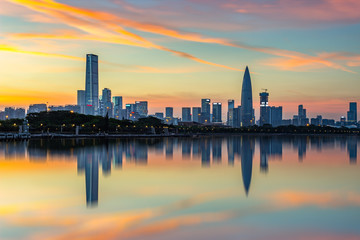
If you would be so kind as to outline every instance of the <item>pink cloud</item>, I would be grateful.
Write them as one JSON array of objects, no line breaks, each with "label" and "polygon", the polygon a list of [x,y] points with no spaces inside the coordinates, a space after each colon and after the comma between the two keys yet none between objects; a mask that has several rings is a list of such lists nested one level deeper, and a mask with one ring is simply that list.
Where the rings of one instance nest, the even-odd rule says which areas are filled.
[{"label": "pink cloud", "polygon": [[223,4],[223,6],[241,14],[249,14],[259,16],[267,19],[278,20],[286,20],[288,23],[292,21],[298,21],[311,23],[316,22],[316,23],[327,22],[343,22],[354,23],[360,21],[360,1],[354,0],[319,0],[315,1],[309,0],[302,0],[298,1],[288,0],[281,0],[261,2],[251,1],[240,1],[235,2],[231,1]]}]

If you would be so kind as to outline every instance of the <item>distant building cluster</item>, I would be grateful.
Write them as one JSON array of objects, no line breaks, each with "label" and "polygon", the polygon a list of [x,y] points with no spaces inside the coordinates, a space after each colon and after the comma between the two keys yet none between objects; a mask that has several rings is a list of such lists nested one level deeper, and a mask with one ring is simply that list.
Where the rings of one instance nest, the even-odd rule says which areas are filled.
[{"label": "distant building cluster", "polygon": [[[310,124],[315,125],[359,127],[360,125],[357,119],[357,102],[349,102],[349,110],[346,117],[342,116],[339,121],[332,119],[324,119],[320,114],[315,118],[308,118],[306,110],[303,105],[298,105],[298,113],[291,119],[283,119],[283,106],[269,106],[269,93],[266,89],[259,93],[260,101],[260,115],[258,121],[255,121],[255,117],[253,105],[252,87],[250,73],[248,67],[246,67],[242,83],[241,98],[241,105],[236,106],[233,99],[228,100],[226,120],[222,118],[223,108],[221,102],[215,102],[211,103],[211,99],[207,98],[201,99],[201,106],[193,107],[182,107],[181,112],[181,117],[174,117],[174,108],[170,106],[165,108],[165,112],[157,112],[151,116],[158,118],[169,124],[190,126],[195,125],[225,125],[231,127],[246,127],[256,125],[262,126],[270,125],[274,127],[285,125],[305,126]],[[27,114],[45,111],[69,111],[89,115],[97,115],[121,120],[126,119],[135,121],[140,118],[149,116],[147,101],[136,101],[132,103],[123,104],[123,96],[112,96],[110,88],[104,88],[101,95],[99,96],[98,56],[93,54],[86,54],[86,69],[85,90],[77,90],[77,105],[53,106],[47,106],[47,104],[30,104]],[[0,120],[26,117],[25,109],[21,108],[6,107],[4,111],[0,111]]]}]

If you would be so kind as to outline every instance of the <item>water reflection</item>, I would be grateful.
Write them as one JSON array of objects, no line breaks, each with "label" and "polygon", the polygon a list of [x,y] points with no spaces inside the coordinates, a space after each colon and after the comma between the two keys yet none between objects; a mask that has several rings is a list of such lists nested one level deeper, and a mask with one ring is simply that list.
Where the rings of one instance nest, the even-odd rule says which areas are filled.
[{"label": "water reflection", "polygon": [[[241,175],[245,194],[249,195],[253,173],[253,161],[259,161],[260,173],[265,174],[270,171],[271,160],[283,160],[283,149],[292,150],[297,156],[299,162],[305,161],[308,153],[313,152],[326,154],[326,150],[340,148],[347,152],[348,160],[352,165],[357,163],[357,152],[359,137],[352,136],[348,137],[342,137],[294,136],[290,137],[278,136],[264,136],[258,137],[250,136],[209,137],[181,138],[109,139],[111,140],[89,139],[33,140],[18,142],[0,142],[0,159],[10,160],[27,159],[32,162],[41,162],[50,161],[54,159],[68,161],[77,161],[77,171],[79,176],[85,176],[86,200],[87,206],[97,206],[99,197],[99,169],[101,167],[102,176],[110,176],[113,167],[117,169],[122,169],[124,164],[130,164],[146,166],[152,161],[159,161],[163,164],[170,163],[177,161],[196,162],[204,168],[220,166],[238,167]],[[254,155],[259,157],[254,160]]]}]

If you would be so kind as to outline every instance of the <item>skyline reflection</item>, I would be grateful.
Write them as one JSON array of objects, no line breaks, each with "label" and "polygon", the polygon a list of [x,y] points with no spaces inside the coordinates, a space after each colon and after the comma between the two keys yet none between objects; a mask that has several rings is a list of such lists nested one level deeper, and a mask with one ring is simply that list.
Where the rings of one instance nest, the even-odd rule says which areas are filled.
[{"label": "skyline reflection", "polygon": [[[276,160],[282,161],[284,149],[292,149],[300,163],[304,162],[310,152],[323,153],[330,149],[339,148],[345,150],[350,164],[356,164],[359,138],[354,136],[344,137],[292,136],[257,136],[245,135],[243,136],[215,137],[175,138],[108,139],[104,140],[96,139],[63,139],[47,140],[43,139],[18,142],[0,142],[0,158],[7,160],[26,158],[31,162],[45,162],[54,158],[69,161],[76,161],[78,176],[85,176],[86,200],[87,207],[96,207],[99,203],[99,169],[101,167],[102,176],[111,176],[112,168],[123,169],[124,165],[132,164],[136,166],[147,166],[153,164],[154,160],[160,161],[166,160],[160,164],[171,164],[175,162],[190,163],[197,163],[204,169],[212,167],[225,166],[239,168],[245,194],[249,196],[253,174],[253,161],[259,161],[259,173],[264,174],[271,172],[271,161]],[[156,158],[152,157],[156,153]]]}]

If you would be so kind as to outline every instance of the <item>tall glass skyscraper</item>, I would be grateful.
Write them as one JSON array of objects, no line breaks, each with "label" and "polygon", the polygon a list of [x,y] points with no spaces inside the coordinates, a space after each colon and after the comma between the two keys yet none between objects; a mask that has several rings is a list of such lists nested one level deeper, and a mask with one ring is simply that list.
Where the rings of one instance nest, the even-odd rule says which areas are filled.
[{"label": "tall glass skyscraper", "polygon": [[221,103],[217,102],[214,102],[213,105],[213,109],[212,122],[216,122],[218,123],[222,122],[222,107]]},{"label": "tall glass skyscraper", "polygon": [[109,116],[107,117],[112,117],[113,110],[113,104],[111,101],[111,90],[107,88],[105,88],[102,90],[102,94],[100,108],[101,115],[105,117],[107,115]]},{"label": "tall glass skyscraper", "polygon": [[113,114],[114,118],[119,119],[123,119],[122,112],[123,105],[122,100],[122,96],[114,96],[113,99],[114,108],[113,112],[114,112]]},{"label": "tall glass skyscraper", "polygon": [[191,108],[189,107],[183,107],[182,110],[182,121],[185,122],[190,122],[191,120]]},{"label": "tall glass skyscraper", "polygon": [[201,108],[199,107],[193,107],[192,110],[192,121],[196,122],[200,122],[201,118]]},{"label": "tall glass skyscraper", "polygon": [[357,121],[357,103],[355,102],[350,102],[349,105],[349,111],[347,113],[348,122],[356,123]]},{"label": "tall glass skyscraper", "polygon": [[252,96],[252,91],[251,80],[249,71],[248,67],[246,67],[243,79],[242,87],[241,102],[241,122],[242,126],[250,126],[254,125],[254,114]]},{"label": "tall glass skyscraper", "polygon": [[201,122],[204,123],[210,123],[210,114],[211,116],[210,107],[210,99],[201,99]]},{"label": "tall glass skyscraper", "polygon": [[99,106],[99,90],[98,69],[98,56],[93,54],[87,54],[86,59],[86,78],[85,91],[85,95],[86,105],[91,108],[87,108],[87,111],[93,111],[91,112],[86,112],[86,114],[97,114]]}]

